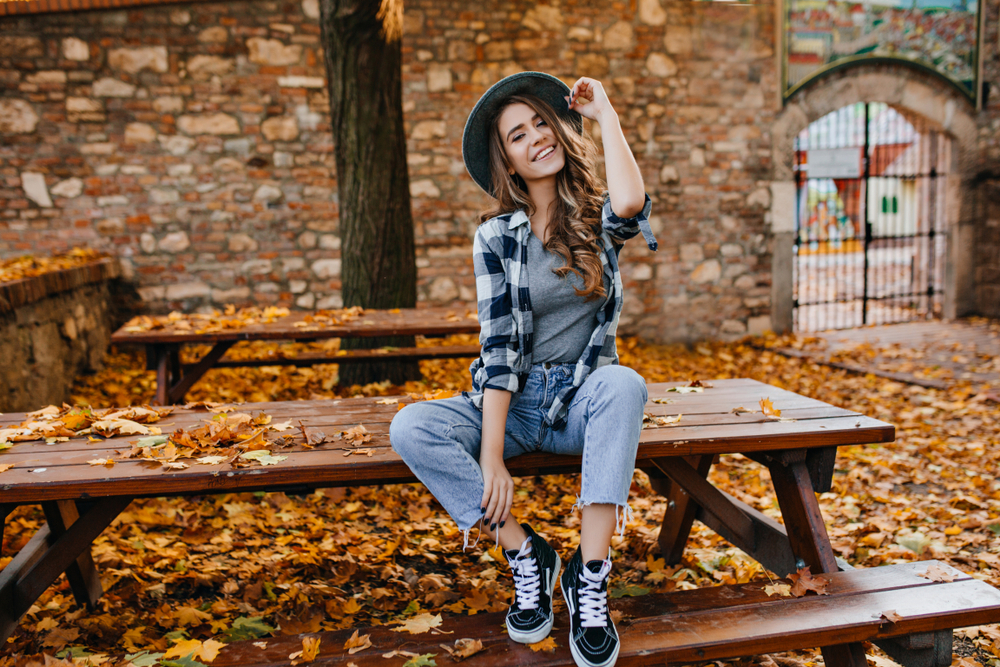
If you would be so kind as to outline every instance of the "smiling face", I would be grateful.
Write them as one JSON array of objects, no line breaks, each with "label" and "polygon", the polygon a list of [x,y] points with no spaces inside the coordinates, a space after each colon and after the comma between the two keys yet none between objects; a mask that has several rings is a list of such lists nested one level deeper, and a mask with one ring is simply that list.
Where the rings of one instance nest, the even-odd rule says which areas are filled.
[{"label": "smiling face", "polygon": [[518,102],[511,104],[502,111],[497,122],[500,141],[506,154],[510,168],[528,183],[542,179],[554,177],[565,166],[565,153],[553,130],[535,110],[526,104]]}]

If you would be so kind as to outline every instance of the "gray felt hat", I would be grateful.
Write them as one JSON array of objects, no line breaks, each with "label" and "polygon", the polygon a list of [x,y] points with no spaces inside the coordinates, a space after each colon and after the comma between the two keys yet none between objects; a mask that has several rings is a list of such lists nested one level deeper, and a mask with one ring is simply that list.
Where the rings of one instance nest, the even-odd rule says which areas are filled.
[{"label": "gray felt hat", "polygon": [[555,76],[540,72],[529,71],[515,74],[502,79],[487,90],[470,113],[464,129],[462,144],[463,159],[470,176],[487,194],[493,195],[489,166],[489,133],[492,129],[491,122],[498,110],[510,96],[525,93],[531,94],[546,102],[579,133],[582,133],[583,125],[582,117],[578,112],[568,109],[567,98],[571,92],[569,87]]}]

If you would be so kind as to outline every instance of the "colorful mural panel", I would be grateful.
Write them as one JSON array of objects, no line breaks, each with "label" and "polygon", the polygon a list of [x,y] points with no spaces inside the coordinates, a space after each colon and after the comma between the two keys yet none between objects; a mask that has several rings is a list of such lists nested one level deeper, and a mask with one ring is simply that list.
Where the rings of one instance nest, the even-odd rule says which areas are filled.
[{"label": "colorful mural panel", "polygon": [[836,0],[785,0],[784,89],[785,98],[811,80],[831,69],[851,62],[888,59],[906,61],[929,69],[941,75],[975,100],[978,88],[978,44],[979,8],[976,0],[867,0],[863,2]]}]

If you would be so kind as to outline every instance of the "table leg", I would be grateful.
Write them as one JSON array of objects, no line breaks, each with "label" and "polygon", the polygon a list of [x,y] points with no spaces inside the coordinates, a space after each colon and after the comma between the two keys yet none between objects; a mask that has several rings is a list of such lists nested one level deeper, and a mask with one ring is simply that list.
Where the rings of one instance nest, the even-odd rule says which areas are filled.
[{"label": "table leg", "polygon": [[[671,482],[663,470],[655,469],[650,475],[652,480],[657,472],[666,479],[657,483],[658,489],[666,498],[667,505],[659,537],[661,552],[667,564],[676,564],[680,562],[694,521],[698,506],[680,484]],[[707,478],[714,458],[711,454],[684,458],[697,472],[702,478]]]},{"label": "table leg", "polygon": [[170,383],[172,386],[176,385],[182,378],[182,369],[180,361],[180,345],[172,345],[168,347],[168,359]]},{"label": "table leg", "polygon": [[[85,548],[76,559],[69,565],[65,571],[75,598],[79,604],[92,608],[103,592],[99,576],[91,555],[89,548]],[[42,504],[50,530],[53,536],[58,537],[66,532],[79,518],[79,512],[75,501],[56,501]]]},{"label": "table leg", "polygon": [[769,467],[773,484],[793,553],[815,574],[839,571],[812,484],[803,453],[801,460],[789,462],[785,464],[773,461]]},{"label": "table leg", "polygon": [[168,405],[168,394],[170,385],[169,360],[169,355],[166,346],[162,345],[151,345],[147,347],[147,361],[151,358],[155,365],[156,373],[156,390],[154,402],[158,405]]},{"label": "table leg", "polygon": [[13,511],[17,505],[10,503],[5,504],[0,504],[0,547],[2,547],[3,537],[5,533],[6,519]]},{"label": "table leg", "polygon": [[[96,501],[93,506],[59,533],[58,526],[44,525],[0,573],[0,645],[15,631],[22,616],[45,590],[65,571],[75,564],[79,565],[78,557],[89,548],[92,542],[131,502],[130,497],[111,497]],[[58,521],[65,523],[61,510],[57,508]]]},{"label": "table leg", "polygon": [[[800,457],[789,451],[782,462],[773,459],[769,467],[774,487],[792,550],[796,557],[815,574],[838,571],[838,567],[818,504],[806,460],[806,454],[803,450]],[[822,651],[827,667],[867,667],[867,662],[862,644],[856,643],[824,647]]]}]

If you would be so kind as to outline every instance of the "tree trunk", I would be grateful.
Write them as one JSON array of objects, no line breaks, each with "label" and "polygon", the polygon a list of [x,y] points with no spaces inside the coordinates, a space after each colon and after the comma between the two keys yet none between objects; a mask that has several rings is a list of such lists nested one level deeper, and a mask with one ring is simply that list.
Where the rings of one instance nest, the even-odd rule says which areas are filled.
[{"label": "tree trunk", "polygon": [[[416,276],[413,219],[411,214],[402,106],[401,63],[402,0],[321,0],[321,36],[325,57],[338,184],[342,269],[342,292],[344,305],[383,309],[416,306]],[[341,386],[389,380],[396,384],[421,377],[418,361],[342,364],[339,369]],[[341,346],[346,349],[414,346],[414,337],[345,338]]]}]

